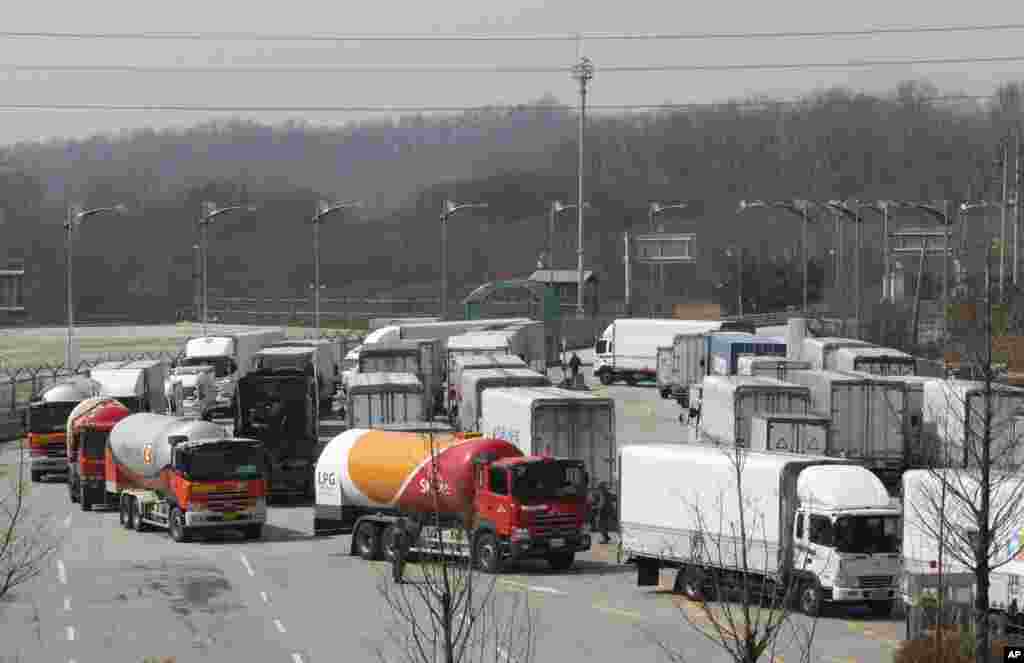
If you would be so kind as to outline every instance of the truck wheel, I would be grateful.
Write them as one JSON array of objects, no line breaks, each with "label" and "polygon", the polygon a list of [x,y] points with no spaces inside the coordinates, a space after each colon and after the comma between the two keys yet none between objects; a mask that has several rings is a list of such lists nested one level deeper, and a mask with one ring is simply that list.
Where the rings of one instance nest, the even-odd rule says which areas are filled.
[{"label": "truck wheel", "polygon": [[626,376],[625,381],[629,387],[633,387],[637,385],[638,381],[635,375],[630,374]]},{"label": "truck wheel", "polygon": [[613,377],[611,373],[606,371],[599,374],[599,379],[602,385],[606,386],[611,385],[613,381]]},{"label": "truck wheel", "polygon": [[147,531],[148,527],[143,521],[141,503],[136,500],[132,501],[133,526],[136,532],[143,532]]},{"label": "truck wheel", "polygon": [[392,563],[397,555],[397,527],[394,523],[385,528],[381,536],[381,553],[384,560]]},{"label": "truck wheel", "polygon": [[131,529],[131,503],[125,496],[121,496],[119,506],[119,520],[122,527],[126,529]]},{"label": "truck wheel", "polygon": [[32,483],[40,483],[42,476],[42,472],[34,470],[30,470],[31,480]]},{"label": "truck wheel", "polygon": [[500,573],[502,565],[502,561],[496,538],[492,533],[483,533],[478,536],[475,548],[475,556],[478,567],[484,572],[490,574],[495,574]]},{"label": "truck wheel", "polygon": [[79,495],[75,489],[74,484],[69,478],[68,485],[69,498],[72,503],[78,503],[79,499]]},{"label": "truck wheel", "polygon": [[355,535],[355,547],[358,555],[368,561],[372,561],[380,559],[381,553],[381,540],[380,533],[376,525],[370,521],[364,521],[358,525]]},{"label": "truck wheel", "polygon": [[176,542],[188,542],[191,538],[191,533],[185,525],[184,519],[184,515],[179,508],[175,507],[171,510],[169,521],[169,533],[172,539]]},{"label": "truck wheel", "polygon": [[93,506],[90,494],[86,487],[83,483],[79,482],[78,485],[78,501],[80,504],[82,511],[91,511]]},{"label": "truck wheel", "polygon": [[706,601],[706,597],[704,589],[706,577],[702,569],[694,565],[690,565],[681,570],[677,576],[679,578],[680,590],[689,600],[696,602],[702,602]]},{"label": "truck wheel", "polygon": [[895,600],[884,600],[882,601],[872,601],[869,605],[871,612],[874,617],[883,618],[891,616],[894,609]]},{"label": "truck wheel", "polygon": [[547,561],[552,570],[557,571],[565,571],[572,567],[575,560],[575,552],[552,554],[547,557]]},{"label": "truck wheel", "polygon": [[806,615],[812,617],[816,617],[820,614],[823,601],[823,593],[820,586],[814,582],[808,582],[801,587],[799,602],[801,611]]},{"label": "truck wheel", "polygon": [[662,399],[668,399],[670,395],[670,391],[667,389],[662,389],[661,388],[660,393]]},{"label": "truck wheel", "polygon": [[242,529],[245,539],[250,540],[256,540],[261,538],[263,533],[263,524],[247,525]]}]

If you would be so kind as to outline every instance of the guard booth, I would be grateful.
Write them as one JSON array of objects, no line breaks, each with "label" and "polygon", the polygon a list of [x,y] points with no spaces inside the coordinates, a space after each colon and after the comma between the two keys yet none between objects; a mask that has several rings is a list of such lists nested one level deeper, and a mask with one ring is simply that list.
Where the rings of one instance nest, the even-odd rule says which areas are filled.
[{"label": "guard booth", "polygon": [[466,320],[481,319],[481,305],[496,293],[511,290],[522,290],[530,300],[530,317],[544,322],[545,334],[545,356],[549,367],[559,365],[561,329],[561,301],[556,289],[529,279],[513,279],[487,283],[474,290],[464,301]]}]

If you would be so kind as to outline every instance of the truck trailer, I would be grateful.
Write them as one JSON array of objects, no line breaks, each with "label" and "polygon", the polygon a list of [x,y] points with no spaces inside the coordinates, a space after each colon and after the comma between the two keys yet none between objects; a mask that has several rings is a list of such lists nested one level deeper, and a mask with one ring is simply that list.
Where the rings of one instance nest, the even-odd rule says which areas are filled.
[{"label": "truck trailer", "polygon": [[672,341],[673,366],[670,372],[672,384],[669,389],[670,395],[684,408],[689,408],[689,393],[692,386],[699,383],[708,372],[708,348],[706,340],[707,336],[718,331],[722,326],[718,323],[708,323],[704,326],[695,326],[691,330],[676,334]]},{"label": "truck trailer", "polygon": [[[797,597],[801,610],[817,616],[823,604],[868,604],[876,615],[889,615],[897,597],[900,569],[900,513],[877,476],[848,460],[800,455],[727,450],[708,445],[629,445],[620,450],[620,520],[623,557],[637,564],[639,586],[657,586],[661,568],[677,568],[675,588],[694,600],[715,600],[715,593],[727,587],[755,586],[777,596]],[[735,541],[743,523],[747,541]],[[738,553],[745,548],[746,560]]]},{"label": "truck trailer", "polygon": [[[698,441],[732,446],[749,447],[751,438],[751,419],[754,415],[779,414],[809,414],[811,405],[811,396],[808,388],[797,384],[759,377],[710,375],[706,377],[700,385],[701,392],[700,401],[696,410]],[[691,413],[695,403],[691,403]]]},{"label": "truck trailer", "polygon": [[737,362],[737,375],[767,377],[786,382],[790,371],[801,370],[810,370],[811,366],[809,362],[774,356],[740,356]]},{"label": "truck trailer", "polygon": [[188,339],[185,344],[185,354],[180,365],[211,365],[215,367],[216,411],[233,415],[235,388],[238,380],[251,370],[252,357],[260,349],[272,343],[285,340],[285,332],[280,329],[252,329],[226,334],[222,334]]},{"label": "truck trailer", "polygon": [[779,452],[822,456],[831,446],[831,422],[826,416],[819,414],[767,414],[751,416],[751,441],[750,448],[755,451],[766,452]]},{"label": "truck trailer", "polygon": [[489,389],[507,387],[544,387],[551,386],[551,382],[547,375],[528,369],[476,369],[464,371],[462,375],[461,398],[457,405],[458,418],[457,429],[464,431],[479,431],[482,411],[482,394]]},{"label": "truck trailer", "polygon": [[99,397],[101,388],[100,383],[84,376],[77,376],[44,389],[30,400],[25,417],[28,443],[30,454],[30,473],[32,482],[39,482],[45,474],[66,474],[68,470],[66,443],[66,430],[68,417],[77,405],[86,399]]},{"label": "truck trailer", "polygon": [[455,405],[461,397],[462,374],[465,370],[484,369],[498,369],[529,368],[523,359],[507,353],[483,353],[459,355],[454,358],[448,371],[445,408],[450,418],[456,417]]},{"label": "truck trailer", "polygon": [[106,450],[110,432],[116,423],[133,413],[117,400],[102,397],[84,400],[69,415],[66,429],[69,498],[72,503],[78,503],[83,511],[90,511],[94,505],[107,505],[105,466]]},{"label": "truck trailer", "polygon": [[707,366],[708,374],[727,375],[737,375],[738,359],[744,355],[759,356],[772,356],[784,358],[786,354],[786,346],[784,340],[772,337],[760,337],[739,332],[715,332],[707,335],[706,340],[708,347],[707,353],[708,357]]},{"label": "truck trailer", "polygon": [[[800,340],[800,346],[794,350],[799,353],[799,357],[790,357],[810,362],[812,370],[822,370],[834,365],[832,355],[841,348],[866,348],[877,347],[864,340],[835,337],[805,337]],[[793,352],[794,349],[786,347],[788,352]]]},{"label": "truck trailer", "polygon": [[164,385],[167,374],[167,366],[161,360],[137,360],[118,362],[103,362],[90,370],[90,377],[102,384],[101,395],[116,399],[134,413],[141,412],[149,412],[159,414],[167,413],[169,405],[165,396]]},{"label": "truck trailer", "polygon": [[[985,397],[985,383],[976,381],[956,380],[931,380],[923,384],[923,444],[940,466],[965,468],[976,466],[980,459],[980,445],[984,431]],[[1024,413],[1024,389],[993,384],[991,398],[991,455],[993,461],[1001,464],[1020,465],[1024,459],[1024,426],[1020,425],[1019,416]]]},{"label": "truck trailer", "polygon": [[721,328],[722,323],[715,321],[704,321],[661,319],[644,319],[630,318],[616,320],[609,324],[595,344],[594,374],[605,386],[621,380],[632,386],[642,381],[655,381],[657,373],[657,348],[671,344],[676,335],[691,332],[705,332]]},{"label": "truck trailer", "polygon": [[239,530],[249,539],[259,538],[266,520],[267,462],[264,448],[258,441],[227,437],[221,427],[213,423],[139,412],[117,422],[110,431],[106,455],[106,490],[109,503],[118,505],[121,525],[127,529],[143,530],[148,526],[167,529],[174,542],[188,542],[196,530]]},{"label": "truck trailer", "polygon": [[411,373],[374,372],[357,374],[353,377],[346,395],[347,424],[349,428],[378,428],[384,425],[430,421],[424,410],[423,386],[419,379]]},{"label": "truck trailer", "polygon": [[891,348],[873,347],[847,347],[838,349],[830,354],[825,368],[829,370],[863,372],[881,376],[912,376],[917,374],[917,359],[911,355]]},{"label": "truck trailer", "polygon": [[587,501],[587,477],[581,460],[524,456],[520,450],[504,440],[352,429],[340,434],[327,445],[317,463],[317,493],[314,515],[314,531],[320,535],[353,530],[350,553],[368,559],[394,559],[396,528],[400,523],[413,530],[411,554],[446,554],[470,557],[484,572],[498,573],[507,561],[531,558],[546,559],[553,569],[564,570],[572,566],[576,553],[590,549],[590,536],[584,530]]},{"label": "truck trailer", "polygon": [[379,372],[396,373],[409,373],[415,375],[422,385],[423,411],[428,420],[435,414],[443,414],[443,392],[442,388],[443,354],[441,341],[432,337],[408,340],[390,340],[364,344],[360,350],[358,374]]}]

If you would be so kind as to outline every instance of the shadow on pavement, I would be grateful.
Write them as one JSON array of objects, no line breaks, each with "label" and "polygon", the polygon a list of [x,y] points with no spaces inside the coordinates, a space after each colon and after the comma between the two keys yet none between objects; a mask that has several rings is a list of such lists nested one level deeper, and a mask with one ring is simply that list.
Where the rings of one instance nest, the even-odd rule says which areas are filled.
[{"label": "shadow on pavement", "polygon": [[573,575],[592,576],[619,575],[634,572],[635,568],[631,565],[592,560],[578,559],[570,569],[563,571],[557,571],[550,568],[545,560],[524,560],[514,563],[508,563],[505,567],[506,572],[514,573],[518,575],[534,577],[553,576],[569,576]]}]

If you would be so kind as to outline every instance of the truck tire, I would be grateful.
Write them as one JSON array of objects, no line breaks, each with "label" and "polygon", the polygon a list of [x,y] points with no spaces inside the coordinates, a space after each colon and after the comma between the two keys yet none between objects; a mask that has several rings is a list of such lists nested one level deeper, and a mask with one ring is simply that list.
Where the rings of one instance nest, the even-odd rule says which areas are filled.
[{"label": "truck tire", "polygon": [[247,525],[241,529],[246,540],[257,540],[261,538],[263,533],[263,524],[256,524],[254,525]]},{"label": "truck tire", "polygon": [[816,617],[820,615],[823,601],[823,593],[819,584],[815,582],[807,582],[801,586],[799,596],[799,605],[801,612],[810,617]]},{"label": "truck tire", "polygon": [[659,391],[662,399],[667,399],[670,397],[670,393],[669,389],[663,388]]},{"label": "truck tire", "polygon": [[600,373],[598,377],[601,384],[607,386],[612,384],[614,380],[610,372],[606,371]]},{"label": "truck tire", "polygon": [[707,598],[705,590],[706,578],[704,571],[701,567],[694,565],[689,565],[678,571],[677,578],[678,590],[690,600],[696,602],[706,602]]},{"label": "truck tire", "polygon": [[502,559],[496,538],[491,532],[484,532],[478,536],[474,550],[474,555],[478,568],[485,573],[492,574],[497,574],[501,572],[502,564]]},{"label": "truck tire", "polygon": [[131,509],[130,502],[125,495],[121,495],[119,501],[119,520],[122,527],[126,529],[131,529]]},{"label": "truck tire", "polygon": [[562,553],[552,554],[547,557],[547,561],[552,570],[557,571],[565,571],[573,566],[575,559],[575,552]]},{"label": "truck tire", "polygon": [[869,605],[871,613],[874,617],[883,618],[891,616],[893,612],[895,604],[894,598],[889,600],[875,601],[870,602]]},{"label": "truck tire", "polygon": [[384,528],[381,538],[381,554],[384,560],[392,563],[397,555],[396,547],[397,531],[397,524],[390,524]]},{"label": "truck tire", "polygon": [[637,376],[633,374],[626,375],[625,381],[628,386],[633,387],[637,385],[638,381]]},{"label": "truck tire", "polygon": [[35,470],[30,470],[31,480],[32,483],[40,483],[42,476],[42,472]]},{"label": "truck tire", "polygon": [[184,519],[184,515],[178,507],[173,507],[170,513],[168,529],[170,537],[176,542],[182,543],[191,541],[191,533],[185,525]]},{"label": "truck tire", "polygon": [[78,482],[78,501],[81,507],[81,510],[86,512],[91,511],[93,505],[90,494],[83,483]]},{"label": "truck tire", "polygon": [[133,500],[132,503],[133,525],[136,532],[144,532],[148,530],[148,526],[144,522],[142,516],[142,509],[139,500]]},{"label": "truck tire", "polygon": [[372,561],[380,559],[381,555],[381,541],[380,532],[377,526],[371,521],[363,521],[358,526],[354,535],[355,550],[359,556],[368,561]]},{"label": "truck tire", "polygon": [[75,489],[74,483],[69,479],[68,484],[69,500],[73,503],[78,503],[79,499],[79,495]]}]

